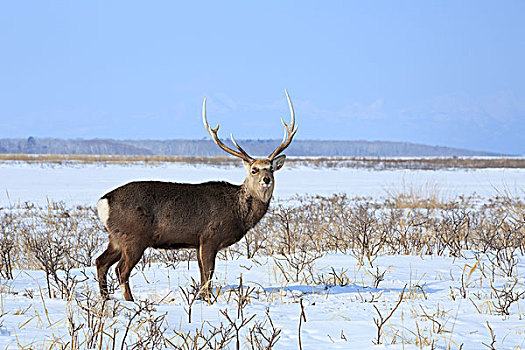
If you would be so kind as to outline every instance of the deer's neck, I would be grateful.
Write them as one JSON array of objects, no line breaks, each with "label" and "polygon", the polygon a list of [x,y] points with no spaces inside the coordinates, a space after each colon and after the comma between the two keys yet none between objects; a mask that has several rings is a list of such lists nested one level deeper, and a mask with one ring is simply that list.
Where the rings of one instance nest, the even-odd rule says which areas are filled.
[{"label": "deer's neck", "polygon": [[244,185],[241,185],[239,193],[239,213],[241,217],[241,221],[244,223],[244,227],[246,231],[250,230],[252,228],[260,221],[267,211],[269,206],[270,200],[265,201],[259,198],[255,195],[250,193]]}]

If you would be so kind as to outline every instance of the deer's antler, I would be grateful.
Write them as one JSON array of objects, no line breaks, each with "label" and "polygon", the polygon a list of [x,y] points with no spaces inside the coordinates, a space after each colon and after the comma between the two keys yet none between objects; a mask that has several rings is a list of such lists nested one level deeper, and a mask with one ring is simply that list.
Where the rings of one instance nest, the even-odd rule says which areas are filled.
[{"label": "deer's antler", "polygon": [[209,126],[206,115],[206,98],[204,98],[202,111],[203,121],[204,125],[209,133],[212,137],[213,141],[222,149],[228,153],[244,160],[250,163],[255,159],[248,155],[246,151],[239,146],[235,140],[231,133],[231,138],[232,142],[239,151],[240,152],[233,150],[224,144],[219,138],[217,134],[219,127],[218,123],[215,129],[213,129]]},{"label": "deer's antler", "polygon": [[282,118],[281,120],[285,128],[285,132],[283,140],[279,146],[268,156],[268,159],[272,160],[281,153],[289,146],[293,139],[297,131],[297,127],[295,125],[295,115],[291,100],[286,89],[285,92],[287,99],[291,115],[291,121],[289,127]]}]

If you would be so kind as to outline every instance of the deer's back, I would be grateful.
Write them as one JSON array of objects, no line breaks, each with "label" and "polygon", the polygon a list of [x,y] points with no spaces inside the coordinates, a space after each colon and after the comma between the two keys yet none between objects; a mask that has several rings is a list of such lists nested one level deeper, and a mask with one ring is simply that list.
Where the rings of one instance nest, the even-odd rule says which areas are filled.
[{"label": "deer's back", "polygon": [[[163,248],[197,247],[199,236],[209,228],[218,225],[235,227],[237,219],[235,209],[237,207],[236,196],[239,187],[225,182],[211,182],[199,184],[184,184],[154,181],[141,181],[128,183],[104,195],[99,202],[99,215],[109,232],[118,240],[129,242],[135,240],[143,242],[148,242],[148,246]],[[104,209],[101,214],[101,203],[107,205],[108,214],[105,221],[103,217]]]}]

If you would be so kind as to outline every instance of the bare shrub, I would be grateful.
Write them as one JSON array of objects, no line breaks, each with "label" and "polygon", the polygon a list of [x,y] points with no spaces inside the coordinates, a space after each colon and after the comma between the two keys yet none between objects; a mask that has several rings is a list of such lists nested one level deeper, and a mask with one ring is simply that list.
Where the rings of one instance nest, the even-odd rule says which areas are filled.
[{"label": "bare shrub", "polygon": [[510,309],[514,303],[516,303],[525,296],[525,290],[515,290],[518,285],[518,280],[514,279],[513,281],[507,282],[500,290],[492,285],[491,284],[492,293],[494,298],[492,303],[496,311],[499,315],[510,315]]},{"label": "bare shrub", "polygon": [[323,256],[322,254],[314,251],[313,252],[301,250],[290,254],[285,254],[273,258],[276,265],[287,282],[297,282],[306,280],[308,276],[312,276],[315,261]]},{"label": "bare shrub", "polygon": [[316,285],[323,285],[327,288],[338,286],[343,287],[351,285],[353,282],[347,274],[348,270],[342,268],[338,271],[331,267],[331,271],[326,274],[316,274],[311,276],[312,283]]},{"label": "bare shrub", "polygon": [[147,268],[151,268],[152,264],[159,263],[163,265],[167,268],[175,269],[179,266],[181,262],[186,262],[188,263],[196,260],[196,254],[192,250],[186,249],[176,250],[154,249],[147,249],[144,253],[141,260],[136,266],[143,271]]},{"label": "bare shrub", "polygon": [[255,321],[253,326],[249,330],[249,338],[248,338],[250,349],[255,350],[268,350],[272,349],[280,338],[281,329],[275,327],[274,323],[270,316],[270,310],[268,307],[266,310],[266,319],[263,321]]},{"label": "bare shrub", "polygon": [[[127,348],[138,349],[162,349],[175,347],[171,340],[165,336],[168,332],[168,326],[166,320],[166,313],[157,315],[154,305],[147,301],[140,301],[137,309],[133,311],[128,323],[125,329],[122,341],[121,349]],[[126,340],[129,329],[134,331],[134,336],[130,344],[126,344]],[[135,322],[141,327],[132,328],[132,323],[135,318]]]},{"label": "bare shrub", "polygon": [[16,246],[15,239],[15,235],[12,215],[7,214],[3,213],[0,218],[0,262],[0,277],[7,279],[13,279],[12,269],[13,271],[12,257],[12,253]]},{"label": "bare shrub", "polygon": [[468,239],[470,233],[469,218],[469,213],[462,208],[449,209],[442,212],[442,217],[439,223],[437,231],[437,237],[441,247],[438,251],[442,251],[447,248],[451,256],[458,257],[462,256],[462,251],[469,248]]},{"label": "bare shrub", "polygon": [[387,232],[379,229],[378,225],[378,221],[376,217],[376,209],[367,203],[363,204],[359,202],[353,211],[347,226],[348,231],[351,232],[353,239],[352,255],[357,258],[359,264],[363,266],[366,260],[371,267],[376,256],[380,251],[385,242]]},{"label": "bare shrub", "polygon": [[201,290],[204,286],[200,286],[192,277],[192,282],[189,287],[179,287],[181,294],[187,305],[184,310],[185,310],[188,316],[188,323],[192,323],[192,309],[195,302],[199,299],[199,295]]},{"label": "bare shrub", "polygon": [[377,330],[377,334],[375,339],[372,342],[376,345],[382,344],[381,336],[382,336],[384,327],[388,321],[392,316],[400,305],[403,300],[403,296],[407,286],[406,284],[401,292],[401,293],[397,302],[390,312],[388,314],[386,317],[383,316],[375,304],[373,306],[376,311],[378,315],[378,318],[374,318],[374,322],[376,326]]},{"label": "bare shrub", "polygon": [[237,318],[244,318],[244,308],[250,303],[254,292],[256,287],[244,286],[243,283],[242,273],[239,278],[239,284],[237,287],[231,288],[226,292],[225,291],[225,296],[228,304],[232,298],[237,306]]},{"label": "bare shrub", "polygon": [[[381,254],[441,255],[464,256],[467,251],[474,252],[477,258],[485,255],[489,261],[494,281],[495,276],[513,277],[517,275],[519,255],[525,253],[525,205],[522,200],[508,196],[497,196],[483,202],[471,197],[459,197],[449,201],[439,200],[425,201],[423,196],[398,194],[399,198],[395,197],[379,200],[357,197],[351,198],[345,195],[296,197],[285,203],[275,203],[260,223],[240,242],[219,254],[222,259],[250,258],[271,256],[287,282],[298,281],[331,285],[343,285],[351,282],[338,272],[323,276],[314,271],[315,261],[327,253],[343,253],[355,256],[359,263],[373,267],[376,257]],[[66,298],[74,279],[84,278],[72,270],[91,266],[95,255],[104,249],[107,237],[97,218],[93,207],[73,206],[51,202],[46,207],[39,207],[31,203],[23,203],[2,212],[0,247],[0,276],[10,278],[14,269],[41,269],[47,273],[48,294]],[[190,262],[195,260],[195,250],[148,251],[138,266],[144,269],[157,262],[169,268],[190,267]]]},{"label": "bare shrub", "polygon": [[70,257],[70,252],[61,235],[53,236],[54,231],[47,230],[42,232],[33,228],[23,236],[24,244],[28,252],[42,270],[45,271],[48,294],[50,298],[56,296],[54,291],[58,291],[61,298],[68,298],[72,290],[73,285],[75,281],[70,272],[73,267]]}]

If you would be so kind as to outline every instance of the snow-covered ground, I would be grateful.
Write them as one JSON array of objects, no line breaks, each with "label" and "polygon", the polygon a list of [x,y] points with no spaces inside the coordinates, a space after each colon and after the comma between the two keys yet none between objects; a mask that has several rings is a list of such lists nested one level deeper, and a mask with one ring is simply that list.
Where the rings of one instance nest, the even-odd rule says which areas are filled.
[{"label": "snow-covered ground", "polygon": [[[326,195],[334,193],[346,193],[351,196],[381,197],[391,193],[414,191],[424,195],[437,195],[446,198],[455,196],[476,194],[486,197],[506,192],[522,195],[525,188],[525,169],[435,170],[392,170],[376,171],[364,169],[344,168],[329,168],[285,167],[276,174],[275,198],[280,199],[287,199],[296,194],[313,194]],[[0,205],[4,206],[26,201],[45,204],[47,199],[79,204],[95,204],[99,197],[111,189],[134,180],[154,180],[196,183],[215,180],[227,181],[239,184],[244,180],[245,173],[242,167],[220,167],[172,163],[154,166],[148,165],[103,165],[99,164],[77,165],[45,165],[47,164],[0,163]]]},{"label": "snow-covered ground", "polygon": [[[434,348],[445,349],[488,349],[494,333],[496,349],[517,349],[525,347],[525,317],[523,295],[510,305],[509,315],[501,315],[495,290],[509,290],[515,281],[514,293],[524,292],[525,260],[520,254],[516,278],[499,276],[485,256],[461,258],[426,256],[379,256],[374,263],[374,268],[358,265],[355,257],[339,254],[328,254],[316,260],[310,272],[301,274],[299,281],[287,281],[277,264],[287,265],[278,257],[239,258],[218,261],[214,280],[218,299],[213,305],[198,300],[191,305],[191,324],[188,316],[189,306],[183,291],[189,290],[192,278],[198,279],[198,265],[194,262],[178,264],[175,268],[157,264],[142,269],[136,268],[130,282],[136,299],[153,301],[152,310],[137,316],[128,333],[126,327],[142,303],[123,302],[119,290],[105,308],[117,310],[102,327],[102,348],[111,347],[111,337],[115,336],[117,349],[125,335],[129,346],[147,334],[152,318],[164,315],[161,334],[182,347],[183,339],[175,333],[193,332],[208,335],[222,325],[228,325],[225,311],[238,325],[256,315],[241,331],[242,348],[249,348],[246,338],[259,322],[261,332],[269,336],[271,319],[275,328],[281,330],[275,349],[298,349],[300,339],[303,349],[359,349],[374,348],[405,349]],[[346,193],[351,196],[383,197],[390,193],[414,191],[423,195],[437,195],[445,198],[476,193],[483,198],[505,193],[523,196],[525,187],[525,169],[511,169],[415,171],[401,170],[381,171],[295,167],[282,169],[276,176],[276,198],[285,200],[297,194],[317,194]],[[63,165],[58,166],[3,163],[0,167],[0,207],[28,201],[43,204],[49,199],[74,204],[94,204],[103,193],[128,181],[145,179],[196,183],[211,180],[224,180],[239,184],[244,178],[244,169],[168,164],[158,166],[138,165]],[[45,277],[43,271],[15,271],[13,280],[0,279],[0,348],[49,348],[70,342],[74,333],[80,341],[90,337],[89,318],[87,314],[88,304],[96,299],[98,288],[93,267],[71,272],[82,280],[75,288],[74,300],[47,297]],[[380,345],[374,345],[378,330],[374,320],[387,317],[398,301],[406,284],[403,301],[382,329]],[[246,292],[252,286],[242,317],[238,317],[240,275]],[[384,272],[384,280],[374,289],[374,275]],[[301,298],[305,316],[300,322]],[[98,339],[92,348],[100,348]],[[236,348],[234,339],[228,348]]]},{"label": "snow-covered ground", "polygon": [[[254,318],[241,332],[246,335],[255,322],[266,322],[265,329],[269,334],[266,310],[276,328],[281,330],[276,349],[298,349],[300,304],[302,298],[306,322],[302,322],[301,337],[303,349],[362,349],[373,348],[410,349],[429,348],[432,342],[436,348],[449,349],[483,349],[482,343],[491,344],[491,338],[487,322],[496,336],[495,349],[517,349],[525,347],[525,330],[523,300],[512,305],[509,317],[496,313],[497,298],[491,297],[491,280],[482,276],[490,272],[474,259],[457,259],[427,256],[381,256],[375,262],[380,272],[386,272],[377,289],[373,287],[375,269],[359,268],[355,259],[349,256],[331,254],[316,261],[316,273],[329,279],[332,268],[347,280],[348,285],[326,287],[284,280],[272,258],[262,258],[218,261],[216,283],[222,287],[220,300],[212,305],[196,300],[192,306],[191,324],[188,315],[188,304],[178,286],[188,288],[191,277],[198,278],[197,263],[181,263],[175,269],[157,265],[134,273],[131,281],[136,300],[152,300],[156,316],[166,314],[163,335],[176,344],[183,342],[174,332],[193,332],[197,329],[205,334],[222,323],[229,324],[221,310],[226,310],[234,320],[237,316],[237,300],[235,294],[242,274],[244,288],[256,288],[247,298],[248,303],[244,310],[244,319]],[[43,272],[17,271],[13,281],[3,280],[1,309],[0,346],[13,348],[32,344],[34,348],[48,348],[53,340],[65,344],[70,338],[69,315],[77,326],[88,321],[86,315],[81,313],[79,305],[90,304],[84,292],[97,290],[93,275],[95,271],[91,268],[86,271],[90,279],[77,287],[76,300],[71,302],[39,295],[45,287]],[[119,314],[107,321],[108,334],[113,336],[113,329],[117,329],[117,345],[124,336],[124,329],[138,306],[131,302],[123,302],[122,294],[117,291],[108,308],[121,307]],[[373,340],[377,339],[377,329],[373,319],[379,319],[378,310],[385,319],[398,301],[406,284],[404,300],[383,329],[381,335],[382,345],[374,345]],[[131,345],[142,330],[132,329],[127,339]],[[494,286],[501,289],[508,280],[496,277]],[[462,274],[466,285],[466,297],[461,296]],[[88,334],[88,329],[84,328],[78,331],[81,339]],[[522,259],[518,267],[521,272],[525,267]],[[244,337],[242,348],[249,348]],[[521,286],[525,281],[523,276],[518,279]],[[234,340],[228,348],[236,348]]]}]

